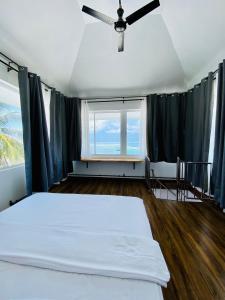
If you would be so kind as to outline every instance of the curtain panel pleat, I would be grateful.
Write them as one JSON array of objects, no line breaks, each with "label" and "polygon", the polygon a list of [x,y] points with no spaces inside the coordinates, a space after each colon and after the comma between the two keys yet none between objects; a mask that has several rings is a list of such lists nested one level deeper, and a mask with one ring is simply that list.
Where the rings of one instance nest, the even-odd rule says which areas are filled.
[{"label": "curtain panel pleat", "polygon": [[61,120],[62,139],[62,178],[67,178],[68,174],[70,171],[68,156],[68,146],[69,148],[68,141],[68,136],[66,124],[66,110],[65,103],[66,99],[65,99],[64,95],[61,94],[61,106],[60,104],[61,110],[60,116]]},{"label": "curtain panel pleat", "polygon": [[47,192],[53,183],[53,174],[52,161],[49,142],[46,119],[41,84],[40,78],[35,74],[29,73],[26,67],[20,67],[18,75],[20,92],[21,105],[23,128],[24,149],[25,157],[26,183],[28,196],[34,192]]},{"label": "curtain panel pleat", "polygon": [[67,177],[68,173],[73,172],[73,161],[79,161],[81,157],[81,100],[76,98],[68,98],[59,92],[58,93],[54,88],[51,93],[50,108],[50,140],[52,157],[53,161],[54,179],[55,183]]},{"label": "curtain panel pleat", "polygon": [[[195,86],[193,89],[187,92],[186,114],[185,131],[185,138],[184,143],[185,147],[184,160],[187,162],[208,162],[210,139],[212,120],[213,102],[212,98],[213,80],[213,73],[209,73],[208,77],[202,80],[200,84]],[[193,185],[200,187],[206,192],[208,188],[208,171],[207,166],[201,165],[190,166],[186,170],[186,179],[192,182]]]},{"label": "curtain panel pleat", "polygon": [[218,84],[217,105],[216,124],[215,139],[214,158],[212,176],[212,191],[216,200],[221,208],[225,208],[225,60],[219,65],[218,78]]},{"label": "curtain panel pleat", "polygon": [[54,183],[56,183],[60,181],[63,177],[63,158],[62,153],[63,149],[62,136],[64,134],[62,126],[62,121],[63,109],[62,102],[64,101],[64,97],[58,91],[57,93],[55,89],[52,89],[51,93],[50,106],[50,143],[52,158],[53,165]]},{"label": "curtain panel pleat", "polygon": [[182,152],[184,152],[180,146],[180,141],[183,137],[183,128],[184,127],[180,126],[183,119],[180,116],[180,111],[182,111],[184,104],[184,100],[185,94],[177,94],[169,95],[165,94],[161,95],[154,94],[147,97],[147,149],[148,155],[152,162],[159,162],[164,161],[170,163],[175,163],[178,156],[183,156]]},{"label": "curtain panel pleat", "polygon": [[68,168],[70,172],[73,170],[72,163],[74,161],[80,161],[81,159],[81,143],[82,145],[81,136],[81,100],[77,98],[65,98],[65,118],[67,137],[68,144],[67,145],[67,154],[69,163]]},{"label": "curtain panel pleat", "polygon": [[27,195],[31,195],[32,193],[32,181],[33,177],[32,170],[32,153],[31,132],[31,122],[30,93],[30,89],[28,76],[28,72],[27,68],[23,67],[22,66],[19,70],[18,77],[20,94],[21,110],[22,119],[23,127],[23,143],[24,147],[25,165],[26,183],[26,187]]}]

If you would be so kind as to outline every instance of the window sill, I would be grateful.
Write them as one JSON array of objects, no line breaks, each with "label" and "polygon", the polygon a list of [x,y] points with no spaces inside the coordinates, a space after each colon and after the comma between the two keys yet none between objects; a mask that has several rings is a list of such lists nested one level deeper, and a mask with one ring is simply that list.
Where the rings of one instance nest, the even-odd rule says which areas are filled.
[{"label": "window sill", "polygon": [[144,158],[127,157],[82,157],[81,160],[83,162],[129,162],[127,163],[132,162],[132,163],[139,162],[144,162]]},{"label": "window sill", "polygon": [[8,166],[2,167],[0,168],[0,172],[8,171],[19,168],[24,167],[25,167],[25,163],[20,163],[22,164],[12,165],[14,166],[10,166],[6,167]]}]

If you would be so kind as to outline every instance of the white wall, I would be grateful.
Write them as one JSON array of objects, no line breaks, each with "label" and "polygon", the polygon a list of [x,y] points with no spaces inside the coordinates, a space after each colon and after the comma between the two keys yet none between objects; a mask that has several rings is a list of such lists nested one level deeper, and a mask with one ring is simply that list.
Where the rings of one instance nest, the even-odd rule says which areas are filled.
[{"label": "white wall", "polygon": [[15,86],[18,86],[18,77],[17,73],[13,71],[7,72],[7,67],[1,64],[0,65],[0,79],[1,79]]},{"label": "white wall", "polygon": [[170,178],[176,178],[176,163],[172,163],[160,162],[158,163],[151,163],[151,169],[153,169],[155,173],[155,176],[158,177],[165,178],[163,177]]},{"label": "white wall", "polygon": [[[133,163],[119,163],[115,162],[113,163],[101,162],[103,163],[97,162],[92,162],[88,163],[88,168],[86,162],[74,162],[74,174],[79,175],[88,175],[92,176],[93,175],[102,176],[106,175],[107,176],[115,176],[138,177],[145,177],[145,163],[135,163],[135,169],[133,169]],[[163,162],[158,163],[151,163],[151,167],[155,172],[155,176],[160,177],[176,177],[176,164],[171,164]]]},{"label": "white wall", "polygon": [[128,177],[130,176],[134,177],[138,176],[144,176],[145,172],[145,168],[144,163],[135,163],[135,171],[133,168],[133,163],[120,163],[114,162],[116,163],[100,162],[92,162],[88,163],[88,168],[86,163],[84,162],[74,162],[74,173],[77,175],[99,175],[104,176],[102,175],[111,176],[124,176]]},{"label": "white wall", "polygon": [[25,186],[25,172],[24,165],[21,166],[0,170],[0,211],[8,207],[9,205],[9,201],[14,201],[21,198],[26,195]]}]

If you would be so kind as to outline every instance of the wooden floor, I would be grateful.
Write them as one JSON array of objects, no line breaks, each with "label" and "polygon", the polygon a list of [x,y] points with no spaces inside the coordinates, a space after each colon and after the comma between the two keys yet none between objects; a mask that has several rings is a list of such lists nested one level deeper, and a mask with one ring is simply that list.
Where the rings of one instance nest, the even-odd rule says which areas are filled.
[{"label": "wooden floor", "polygon": [[225,215],[212,205],[205,203],[178,203],[174,201],[157,200],[148,191],[144,183],[140,181],[131,181],[103,179],[74,179],[65,182],[59,186],[53,188],[53,192],[67,193],[100,194],[135,196],[144,199],[146,209],[155,239],[159,242],[171,273],[171,280],[167,289],[163,290],[165,300],[225,300]]}]

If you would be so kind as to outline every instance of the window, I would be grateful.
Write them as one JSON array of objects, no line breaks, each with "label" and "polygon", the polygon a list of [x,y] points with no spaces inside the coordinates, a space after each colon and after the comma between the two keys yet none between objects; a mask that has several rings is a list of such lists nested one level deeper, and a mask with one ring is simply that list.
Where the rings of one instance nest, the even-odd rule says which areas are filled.
[{"label": "window", "polygon": [[23,140],[21,113],[20,105],[19,90],[15,87],[1,80],[0,81],[0,168],[4,168],[13,166],[24,163]]},{"label": "window", "polygon": [[139,155],[142,151],[142,139],[141,134],[142,130],[141,125],[141,111],[133,111],[131,112],[127,112],[127,154],[130,155]]},{"label": "window", "polygon": [[49,90],[42,84],[42,91],[44,104],[46,120],[47,127],[48,133],[49,138],[50,136],[50,105],[51,91]]},{"label": "window", "polygon": [[82,106],[82,158],[93,157],[127,157],[144,157],[145,153],[145,103],[144,98],[140,100],[107,102],[105,101],[83,101]]},{"label": "window", "polygon": [[100,155],[116,155],[120,154],[120,142],[121,136],[120,117],[120,113],[116,112],[104,112],[106,113],[98,112],[93,112],[89,114],[89,120],[90,144],[91,154]]},{"label": "window", "polygon": [[213,163],[214,155],[214,150],[215,138],[216,120],[217,103],[217,99],[218,81],[218,75],[217,73],[216,78],[213,83],[212,97],[213,105],[212,122],[211,128],[210,141],[209,152],[208,161],[212,163]]}]

